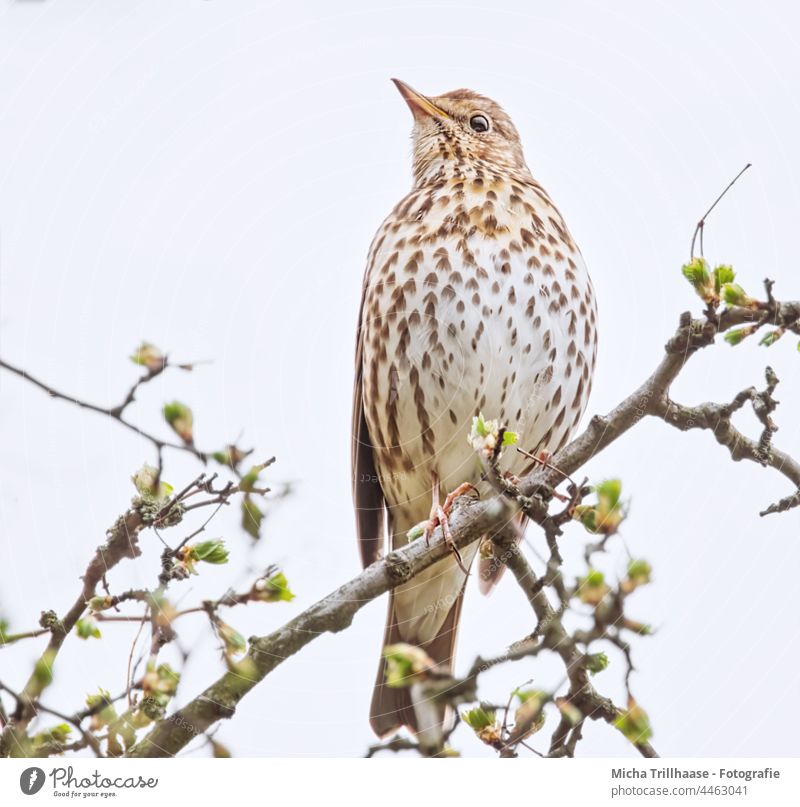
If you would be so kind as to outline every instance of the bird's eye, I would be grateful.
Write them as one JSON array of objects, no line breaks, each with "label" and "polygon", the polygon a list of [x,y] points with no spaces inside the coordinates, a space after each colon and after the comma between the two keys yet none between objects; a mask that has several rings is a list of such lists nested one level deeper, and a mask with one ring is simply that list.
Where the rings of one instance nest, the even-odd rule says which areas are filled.
[{"label": "bird's eye", "polygon": [[489,131],[490,125],[488,120],[484,115],[478,114],[471,117],[469,123],[473,131],[480,133],[484,133]]}]

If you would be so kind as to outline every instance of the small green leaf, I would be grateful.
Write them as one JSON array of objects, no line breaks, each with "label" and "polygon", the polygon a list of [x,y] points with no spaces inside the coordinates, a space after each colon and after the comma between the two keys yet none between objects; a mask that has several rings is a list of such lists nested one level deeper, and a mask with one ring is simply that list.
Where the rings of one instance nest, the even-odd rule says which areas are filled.
[{"label": "small green leaf", "polygon": [[597,532],[596,515],[596,507],[589,505],[577,505],[573,511],[573,519],[579,521],[587,531],[593,534]]},{"label": "small green leaf", "polygon": [[239,490],[246,492],[254,492],[256,488],[260,473],[271,464],[269,463],[263,463],[252,466],[251,469],[245,474],[244,474],[239,483]]},{"label": "small green leaf", "polygon": [[197,560],[213,564],[223,564],[228,562],[229,554],[226,548],[223,540],[209,540],[197,544],[193,547]]},{"label": "small green leaf", "polygon": [[762,338],[758,344],[768,347],[772,346],[776,342],[782,337],[784,333],[783,329],[780,328],[775,330],[767,332]]},{"label": "small green leaf", "polygon": [[596,486],[595,491],[599,498],[606,498],[608,510],[616,507],[619,502],[621,491],[621,481],[618,479],[611,479],[600,483]]},{"label": "small green leaf", "polygon": [[100,688],[97,693],[92,693],[86,696],[86,703],[87,707],[92,708],[99,704],[104,703],[110,704],[111,700],[110,691]]},{"label": "small green leaf", "polygon": [[707,263],[704,259],[698,257],[682,267],[682,273],[693,287],[695,291],[705,302],[714,303],[718,302],[715,289],[715,283],[710,276]]},{"label": "small green leaf", "polygon": [[139,494],[146,499],[155,503],[164,502],[173,494],[173,487],[167,483],[160,481],[158,469],[146,463],[133,475],[132,480]]},{"label": "small green leaf", "polygon": [[742,307],[751,305],[753,301],[746,293],[740,285],[733,283],[727,283],[722,288],[722,297],[725,303],[730,306],[735,306]]},{"label": "small green leaf", "polygon": [[96,595],[88,600],[86,604],[89,610],[93,613],[99,613],[113,606],[114,602],[113,598],[110,596]]},{"label": "small green leaf", "polygon": [[130,357],[131,361],[138,365],[146,367],[152,373],[163,369],[166,362],[166,358],[157,347],[145,341],[143,341]]},{"label": "small green leaf", "polygon": [[607,535],[615,534],[626,515],[626,510],[621,501],[621,493],[622,485],[620,479],[610,479],[602,482],[593,488],[598,500],[596,505],[588,505],[582,504],[575,507],[573,511],[573,518],[581,522],[587,531]]},{"label": "small green leaf", "polygon": [[232,444],[227,446],[224,450],[213,452],[211,455],[214,460],[220,464],[233,469],[237,468],[239,464],[250,452],[244,452],[235,445]]},{"label": "small green leaf", "polygon": [[98,692],[89,694],[86,699],[86,704],[89,709],[102,706],[92,717],[92,729],[96,730],[110,723],[117,718],[116,711],[111,701],[111,694],[106,690],[100,688]]},{"label": "small green leaf", "polygon": [[169,697],[173,696],[177,690],[178,685],[180,681],[180,674],[173,670],[170,665],[165,663],[157,665],[152,661],[147,664],[146,672],[142,680],[142,686],[145,697],[154,697],[159,694]]},{"label": "small green leaf", "polygon": [[242,519],[241,523],[243,528],[252,538],[257,539],[260,537],[260,530],[262,522],[264,518],[264,514],[253,500],[249,494],[242,499],[241,510],[242,508]]},{"label": "small green leaf", "polygon": [[590,569],[585,577],[578,579],[577,584],[576,594],[581,601],[587,604],[596,606],[604,599],[609,592],[610,588],[605,581],[603,573],[598,570]]},{"label": "small green leaf", "polygon": [[32,738],[33,747],[41,752],[47,754],[60,752],[59,746],[63,746],[68,742],[72,729],[68,724],[62,723],[36,734]]},{"label": "small green leaf", "polygon": [[72,731],[72,727],[65,723],[61,723],[49,729],[44,732],[49,740],[60,744],[64,744],[68,741]]},{"label": "small green leaf", "polygon": [[603,572],[596,570],[590,570],[585,578],[585,584],[592,587],[596,587],[600,586],[604,584],[604,576]]},{"label": "small green leaf", "polygon": [[218,565],[228,563],[229,554],[223,539],[213,539],[193,545],[187,545],[182,548],[179,553],[180,562],[190,574],[197,574],[196,563],[203,562]]},{"label": "small green leaf", "polygon": [[585,657],[585,665],[590,674],[594,675],[606,669],[609,665],[609,661],[608,657],[605,653],[599,652],[601,653],[590,654]]},{"label": "small green leaf", "polygon": [[651,579],[652,567],[648,562],[642,559],[634,559],[629,562],[627,572],[629,580],[637,586],[649,583]]},{"label": "small green leaf", "polygon": [[422,675],[435,665],[433,661],[422,648],[406,643],[398,643],[384,647],[383,656],[386,661],[385,678],[386,686],[391,687],[401,688],[410,686],[416,678]]},{"label": "small green leaf", "polygon": [[503,434],[502,446],[504,447],[513,445],[518,442],[518,433],[506,430]]},{"label": "small green leaf", "polygon": [[86,640],[90,638],[101,638],[101,633],[96,621],[91,618],[84,618],[77,621],[75,628],[77,635],[82,639]]},{"label": "small green leaf", "polygon": [[461,719],[470,726],[477,736],[483,743],[496,748],[500,746],[502,730],[494,710],[488,706],[483,704],[461,714]]},{"label": "small green leaf", "polygon": [[220,620],[216,624],[217,630],[225,646],[226,652],[235,655],[239,655],[245,652],[247,648],[247,643],[244,637],[230,625]]},{"label": "small green leaf", "polygon": [[424,535],[427,522],[421,522],[408,530],[407,535],[407,540],[410,542],[416,540]]},{"label": "small green leaf", "polygon": [[652,635],[654,629],[650,625],[626,618],[623,618],[622,623],[622,627],[635,633],[643,636]]},{"label": "small green leaf", "polygon": [[[193,545],[185,546],[182,551],[183,561],[188,567],[198,562],[204,562],[217,565],[227,563],[229,558],[229,553],[225,546],[224,540],[220,539],[212,539]],[[192,567],[189,571],[194,571]]]},{"label": "small green leaf", "polygon": [[614,722],[614,726],[619,729],[628,740],[635,744],[649,741],[652,736],[652,731],[647,713],[631,698],[629,698],[627,710],[619,715]]},{"label": "small green leaf", "polygon": [[193,444],[193,414],[191,409],[183,403],[176,401],[164,405],[163,410],[163,415],[166,421],[180,438],[187,444]]},{"label": "small green leaf", "polygon": [[725,333],[724,336],[725,341],[732,346],[735,346],[739,344],[746,338],[752,334],[756,329],[752,326],[731,330]]},{"label": "small green leaf", "polygon": [[717,294],[720,293],[722,286],[733,282],[735,275],[733,268],[729,265],[718,265],[714,270],[714,284]]},{"label": "small green leaf", "polygon": [[283,572],[277,572],[266,578],[261,578],[257,580],[253,587],[254,595],[254,599],[265,602],[292,601],[295,596],[290,589],[287,578]]},{"label": "small green leaf", "polygon": [[686,278],[691,284],[696,286],[707,283],[709,279],[707,263],[702,257],[696,257],[691,260],[691,262],[682,266],[682,272]]},{"label": "small green leaf", "polygon": [[496,712],[492,709],[481,705],[462,713],[461,718],[473,731],[478,732],[496,724]]}]

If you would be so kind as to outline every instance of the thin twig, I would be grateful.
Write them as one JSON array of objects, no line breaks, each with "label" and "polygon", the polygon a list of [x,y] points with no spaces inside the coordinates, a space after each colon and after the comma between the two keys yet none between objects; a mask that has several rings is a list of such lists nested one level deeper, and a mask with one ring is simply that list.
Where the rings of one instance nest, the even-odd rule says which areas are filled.
[{"label": "thin twig", "polygon": [[0,367],[19,376],[45,392],[52,398],[69,402],[79,407],[113,419],[125,428],[135,433],[152,444],[156,448],[160,470],[162,463],[161,452],[166,448],[190,453],[205,464],[208,460],[209,454],[199,450],[192,444],[171,442],[158,437],[140,428],[123,417],[125,410],[134,401],[136,392],[140,386],[152,380],[163,372],[166,366],[141,376],[130,389],[121,403],[112,407],[103,407],[61,392],[31,375],[29,372],[0,359]]},{"label": "thin twig", "polygon": [[705,223],[707,218],[714,209],[743,174],[751,167],[751,163],[747,163],[731,181],[719,195],[700,219],[694,231],[692,238],[689,257],[690,261],[694,258],[694,249],[697,236],[700,234],[701,244],[700,256],[703,257],[703,249],[702,240]]}]

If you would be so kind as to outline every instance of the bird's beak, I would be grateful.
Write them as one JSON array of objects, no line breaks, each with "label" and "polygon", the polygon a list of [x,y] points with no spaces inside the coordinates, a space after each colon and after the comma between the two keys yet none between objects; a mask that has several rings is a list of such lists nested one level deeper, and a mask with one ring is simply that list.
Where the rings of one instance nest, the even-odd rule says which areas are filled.
[{"label": "bird's beak", "polygon": [[407,103],[417,121],[429,117],[449,119],[450,117],[446,112],[435,105],[426,97],[417,92],[407,84],[398,79],[394,78],[392,80]]}]

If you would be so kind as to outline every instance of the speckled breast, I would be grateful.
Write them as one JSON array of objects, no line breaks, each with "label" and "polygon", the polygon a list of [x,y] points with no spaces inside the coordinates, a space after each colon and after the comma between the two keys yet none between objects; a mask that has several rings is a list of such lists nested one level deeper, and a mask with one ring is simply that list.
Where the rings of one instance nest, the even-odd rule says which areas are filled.
[{"label": "speckled breast", "polygon": [[[364,406],[384,492],[390,506],[409,510],[409,519],[427,511],[432,471],[447,489],[478,478],[479,470],[466,438],[474,415],[480,412],[519,433],[523,448],[557,450],[577,425],[587,402],[596,353],[596,311],[592,285],[580,254],[555,206],[537,183],[473,181],[461,178],[414,190],[395,209],[377,233],[370,252],[364,311]],[[523,456],[509,452],[503,465],[519,474],[527,463]]]}]

